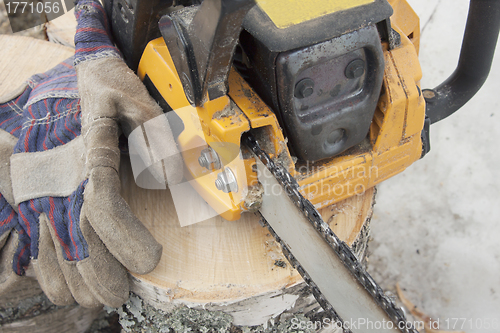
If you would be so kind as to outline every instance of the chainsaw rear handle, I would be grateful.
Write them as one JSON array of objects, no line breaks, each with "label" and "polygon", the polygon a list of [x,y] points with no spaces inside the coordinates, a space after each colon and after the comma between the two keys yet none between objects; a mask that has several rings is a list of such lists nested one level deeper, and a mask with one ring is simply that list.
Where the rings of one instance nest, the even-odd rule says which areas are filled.
[{"label": "chainsaw rear handle", "polygon": [[481,87],[489,74],[500,29],[500,0],[471,0],[469,10],[458,66],[452,75],[440,85],[433,89],[427,89],[423,91],[424,97],[426,101],[426,117],[428,117],[431,123],[437,122],[447,117],[459,109],[472,98]]}]

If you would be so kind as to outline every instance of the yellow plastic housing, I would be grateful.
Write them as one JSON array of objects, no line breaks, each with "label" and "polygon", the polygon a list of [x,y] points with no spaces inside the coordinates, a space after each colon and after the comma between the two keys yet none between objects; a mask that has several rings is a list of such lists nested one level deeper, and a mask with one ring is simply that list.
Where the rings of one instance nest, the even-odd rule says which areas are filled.
[{"label": "yellow plastic housing", "polygon": [[[236,71],[231,71],[229,78],[230,94],[207,102],[202,107],[195,107],[190,105],[186,98],[179,78],[168,50],[162,38],[158,38],[150,42],[145,49],[138,68],[138,75],[142,80],[147,75],[165,100],[183,121],[185,130],[178,137],[177,142],[182,154],[186,168],[185,178],[190,179],[190,183],[195,189],[214,210],[227,220],[235,220],[239,219],[241,212],[245,210],[244,201],[248,187],[256,183],[256,175],[251,167],[256,162],[252,159],[244,159],[239,151],[242,134],[253,128],[265,128],[266,135],[270,138],[274,150],[268,152],[274,156],[280,154],[285,146],[278,143],[284,142],[284,138],[275,116],[249,87]],[[223,170],[208,170],[199,164],[198,159],[203,149],[208,146],[212,147],[218,154],[224,167],[230,168],[237,178],[238,190],[228,193],[218,190],[215,185],[216,176]],[[238,151],[234,153],[234,146]]]},{"label": "yellow plastic housing", "polygon": [[372,3],[376,0],[316,0],[312,3],[308,1],[300,0],[257,0],[256,3],[269,17],[277,27],[281,29],[326,15],[346,10],[371,3]]},{"label": "yellow plastic housing", "polygon": [[[284,164],[298,181],[302,194],[319,209],[362,192],[380,182],[402,171],[421,157],[422,148],[421,136],[425,115],[425,104],[419,85],[422,74],[417,56],[419,41],[419,19],[405,0],[391,0],[395,12],[391,20],[392,26],[401,36],[401,46],[389,51],[388,45],[384,45],[385,68],[383,87],[367,140],[336,157],[309,164],[294,163],[275,115],[235,70],[231,71],[229,78],[229,95],[205,103],[201,108],[189,105],[169,52],[162,38],[155,39],[147,45],[138,68],[138,75],[142,79],[147,75],[167,102],[183,121],[185,128],[178,138],[178,144],[182,152],[186,166],[186,176],[197,192],[226,220],[237,220],[246,209],[244,201],[249,186],[256,184],[257,178],[254,167],[255,160],[244,152],[226,152],[224,143],[230,143],[232,147],[240,147],[242,135],[249,130],[261,140],[261,145],[273,158]],[[211,146],[219,155],[225,167],[229,167],[236,177],[238,185],[238,191],[225,193],[215,188],[215,181],[220,170],[207,170],[199,165],[198,160],[202,149]]]}]

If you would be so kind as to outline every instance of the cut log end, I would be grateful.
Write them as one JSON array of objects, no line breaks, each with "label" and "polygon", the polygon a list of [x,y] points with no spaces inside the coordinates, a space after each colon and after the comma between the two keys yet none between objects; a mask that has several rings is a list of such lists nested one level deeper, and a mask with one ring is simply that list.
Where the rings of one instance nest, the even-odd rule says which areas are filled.
[{"label": "cut log end", "polygon": [[[218,217],[186,227],[180,226],[169,190],[147,190],[139,188],[134,181],[128,162],[121,165],[122,193],[133,211],[163,246],[163,256],[158,266],[151,274],[131,276],[131,292],[141,300],[139,308],[145,311],[137,310],[138,301],[130,301],[120,313],[122,325],[127,325],[131,332],[140,332],[143,326],[167,321],[173,329],[175,319],[180,314],[194,316],[202,317],[218,313],[231,316],[231,320],[226,326],[227,332],[265,325],[274,321],[276,325],[286,325],[287,320],[306,315],[311,319],[325,315],[298,273],[288,262],[277,243],[266,228],[260,225],[257,216],[244,213],[240,220],[231,222]],[[360,260],[365,258],[370,229],[369,225],[374,201],[375,189],[370,189],[364,193],[320,210],[321,215],[339,237],[351,246]],[[194,331],[204,332],[206,328],[201,323]]]}]

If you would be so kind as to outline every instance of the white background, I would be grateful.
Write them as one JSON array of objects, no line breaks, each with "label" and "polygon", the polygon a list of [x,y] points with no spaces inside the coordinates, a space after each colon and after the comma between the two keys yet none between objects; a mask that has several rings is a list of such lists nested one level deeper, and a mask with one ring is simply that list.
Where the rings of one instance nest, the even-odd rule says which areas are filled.
[{"label": "white background", "polygon": [[[443,322],[457,318],[467,318],[466,332],[500,332],[500,328],[488,330],[480,327],[496,321],[500,325],[500,111],[500,47],[497,52],[489,77],[482,89],[469,103],[451,117],[431,126],[431,151],[425,158],[417,162],[402,173],[379,185],[372,225],[372,238],[369,271],[385,289],[394,290],[396,281],[406,290],[406,295],[427,314]],[[469,0],[408,0],[420,18],[422,34],[420,48],[420,59],[423,72],[422,88],[433,88],[447,78],[456,68],[467,15]],[[456,325],[455,330],[460,330],[460,325]]]}]

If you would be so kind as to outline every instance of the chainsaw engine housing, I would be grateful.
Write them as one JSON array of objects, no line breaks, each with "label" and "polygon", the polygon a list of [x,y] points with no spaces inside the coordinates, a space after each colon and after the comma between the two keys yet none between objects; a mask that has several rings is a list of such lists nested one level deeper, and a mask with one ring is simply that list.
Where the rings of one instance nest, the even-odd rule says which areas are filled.
[{"label": "chainsaw engine housing", "polygon": [[[199,106],[189,101],[181,73],[183,67],[179,66],[178,45],[159,38],[150,42],[144,51],[137,73],[149,86],[154,86],[171,110],[181,118],[184,128],[176,139],[186,165],[185,176],[200,195],[219,215],[228,220],[236,220],[251,207],[246,200],[246,191],[259,183],[254,158],[246,152],[242,140],[248,131],[276,163],[282,165],[296,180],[303,196],[319,209],[359,193],[400,172],[422,156],[421,134],[425,115],[425,104],[420,88],[421,72],[417,55],[419,36],[419,20],[405,0],[391,0],[392,9],[386,0],[364,0],[348,1],[315,0],[316,8],[324,8],[340,3],[348,7],[339,11],[334,7],[328,15],[322,11],[313,15],[283,15],[294,18],[292,24],[280,18],[280,27],[272,28],[270,18],[280,14],[279,10],[262,12],[258,6],[265,4],[284,8],[283,3],[295,2],[300,9],[312,7],[300,0],[276,0],[259,2],[246,16],[234,55],[234,62],[227,79],[227,95],[211,99],[209,93],[202,95],[208,100]],[[370,90],[379,97],[374,112],[359,122],[370,125],[369,132],[361,135],[362,141],[340,153],[312,162],[295,161],[294,156],[299,156],[283,117],[288,115],[281,102],[288,90],[289,97],[305,100],[311,90],[307,78],[312,70],[323,75],[324,68],[337,67],[339,71],[323,78],[327,83],[330,75],[347,82],[334,99],[330,93],[316,103],[329,107],[355,110],[356,103],[362,103],[361,96]],[[199,161],[208,145],[221,159],[220,168],[206,169]],[[230,168],[237,186],[227,194],[216,186],[219,176]],[[226,143],[241,147],[241,154],[232,159],[224,157]],[[374,85],[377,80],[369,79],[372,69],[384,73],[380,89]],[[345,38],[349,49],[334,45],[338,38]],[[185,31],[180,37],[195,41],[197,35]],[[305,63],[292,66],[291,57],[302,57]],[[380,43],[384,61],[377,62],[377,48]],[[252,20],[259,11],[266,21]],[[317,54],[307,57],[307,48]],[[279,83],[277,73],[286,78]],[[207,16],[221,23],[220,17]],[[343,30],[335,26],[343,22]],[[294,81],[286,82],[287,74]],[[311,89],[322,88],[320,83]],[[199,23],[193,20],[189,26]],[[283,83],[291,87],[279,87]],[[296,151],[290,155],[291,147]],[[311,103],[309,109],[317,105]],[[284,134],[288,137],[288,146]]]},{"label": "chainsaw engine housing", "polygon": [[[301,38],[285,42],[286,29],[276,29],[267,35],[261,29],[268,29],[274,25],[268,15],[261,14],[261,10],[258,5],[250,12],[247,18],[245,28],[240,38],[240,44],[242,49],[241,62],[238,67],[252,86],[276,114],[286,134],[292,153],[301,160],[315,161],[334,156],[359,143],[366,138],[380,94],[384,70],[384,58],[377,23],[385,21],[393,11],[385,1],[376,1],[371,4],[371,11],[365,10],[361,13],[358,6],[342,12],[342,20],[327,19],[328,26],[320,26],[321,18],[312,25],[307,22],[291,27],[295,30],[301,25]],[[356,20],[347,18],[356,16]],[[347,20],[348,24],[341,26]]]},{"label": "chainsaw engine housing", "polygon": [[289,141],[298,157],[304,160],[317,160],[333,156],[358,143],[366,137],[377,104],[383,77],[383,55],[377,29],[372,26],[303,49],[282,53],[277,57],[276,72],[280,110],[289,137]]}]

